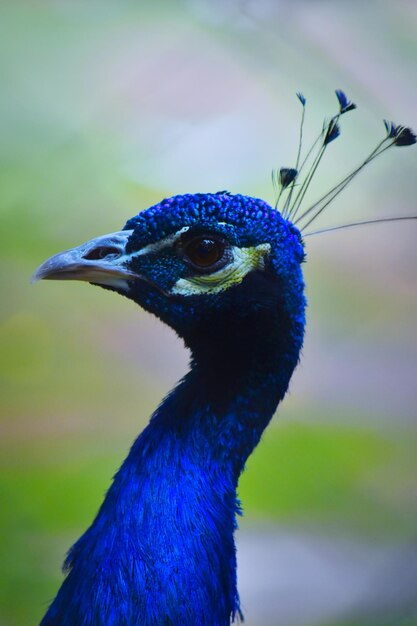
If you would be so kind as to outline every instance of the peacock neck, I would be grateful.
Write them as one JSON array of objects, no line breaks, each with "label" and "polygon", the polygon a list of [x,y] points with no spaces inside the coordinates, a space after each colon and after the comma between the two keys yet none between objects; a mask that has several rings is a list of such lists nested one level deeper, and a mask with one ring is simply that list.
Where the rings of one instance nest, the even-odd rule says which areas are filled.
[{"label": "peacock neck", "polygon": [[192,369],[154,415],[148,427],[150,436],[155,435],[159,446],[161,440],[178,441],[181,451],[201,464],[215,462],[220,465],[235,487],[240,474],[248,457],[256,446],[288,386],[289,377],[279,368],[271,372],[260,366],[256,372],[241,373],[235,379],[228,366],[227,361],[223,360],[216,370],[203,364],[195,362]]},{"label": "peacock neck", "polygon": [[205,336],[205,345],[194,346],[191,370],[161,405],[135,443],[115,479],[92,525],[71,550],[66,564],[68,575],[41,626],[196,626],[228,626],[240,611],[236,580],[236,560],[234,533],[239,506],[236,497],[238,479],[247,458],[258,442],[278,403],[285,393],[300,350],[287,350],[278,333],[267,332],[268,342],[259,341],[263,329],[259,327],[252,338],[246,337],[244,349],[236,347],[237,336],[231,332],[216,346]]}]

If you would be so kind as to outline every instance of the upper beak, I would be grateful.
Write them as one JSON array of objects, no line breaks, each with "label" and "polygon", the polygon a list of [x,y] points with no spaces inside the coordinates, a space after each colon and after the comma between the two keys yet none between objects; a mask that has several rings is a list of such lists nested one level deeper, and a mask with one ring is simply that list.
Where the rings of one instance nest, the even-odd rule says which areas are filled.
[{"label": "upper beak", "polygon": [[126,253],[126,244],[133,231],[127,230],[114,233],[93,239],[79,246],[57,254],[46,260],[33,274],[32,283],[42,279],[55,280],[79,280],[122,288],[126,287],[127,281],[139,278],[139,276],[128,269],[125,264],[128,257]]}]

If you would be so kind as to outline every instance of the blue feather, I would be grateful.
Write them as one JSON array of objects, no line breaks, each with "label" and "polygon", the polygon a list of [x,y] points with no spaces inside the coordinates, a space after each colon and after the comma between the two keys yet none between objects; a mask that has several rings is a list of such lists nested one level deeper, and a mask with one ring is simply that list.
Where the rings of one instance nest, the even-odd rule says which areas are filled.
[{"label": "blue feather", "polygon": [[305,304],[301,266],[304,255],[299,231],[262,200],[222,193],[179,196],[168,199],[129,220],[125,228],[133,231],[128,240],[127,255],[148,246],[186,226],[214,230],[233,245],[248,246],[268,242],[272,247],[265,269],[249,272],[240,284],[219,293],[170,299],[151,286],[158,281],[167,291],[183,270],[171,249],[152,256],[152,263],[141,254],[134,261],[151,280],[131,285],[129,296],[172,326],[190,347],[192,358],[190,371],[159,407],[136,441],[116,476],[92,525],[71,549],[65,563],[66,578],[40,626],[227,626],[241,615],[236,578],[236,552],[234,538],[240,506],[237,497],[238,479],[248,458],[286,391],[303,342]]}]

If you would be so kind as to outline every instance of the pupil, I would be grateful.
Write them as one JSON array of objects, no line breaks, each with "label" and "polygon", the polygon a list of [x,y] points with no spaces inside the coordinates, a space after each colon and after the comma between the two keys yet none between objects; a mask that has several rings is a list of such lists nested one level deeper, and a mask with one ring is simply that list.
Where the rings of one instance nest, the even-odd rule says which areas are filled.
[{"label": "pupil", "polygon": [[186,249],[186,252],[188,257],[192,263],[203,268],[207,268],[215,264],[223,256],[224,247],[221,243],[215,240],[207,238],[197,238],[189,243]]},{"label": "pupil", "polygon": [[201,241],[199,245],[198,244],[197,252],[202,258],[209,256],[214,253],[216,248],[216,244],[211,240],[206,239],[202,241]]}]

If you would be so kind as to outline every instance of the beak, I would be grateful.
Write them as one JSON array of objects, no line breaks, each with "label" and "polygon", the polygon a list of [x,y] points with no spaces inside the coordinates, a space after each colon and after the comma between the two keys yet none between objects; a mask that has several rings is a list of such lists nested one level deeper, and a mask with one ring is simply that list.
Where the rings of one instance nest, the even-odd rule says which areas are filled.
[{"label": "beak", "polygon": [[129,257],[126,253],[126,244],[133,231],[127,230],[114,233],[93,239],[79,246],[57,254],[49,258],[37,269],[32,278],[32,283],[42,279],[53,280],[78,280],[126,289],[128,280],[140,279],[138,275],[127,269],[125,264]]}]

